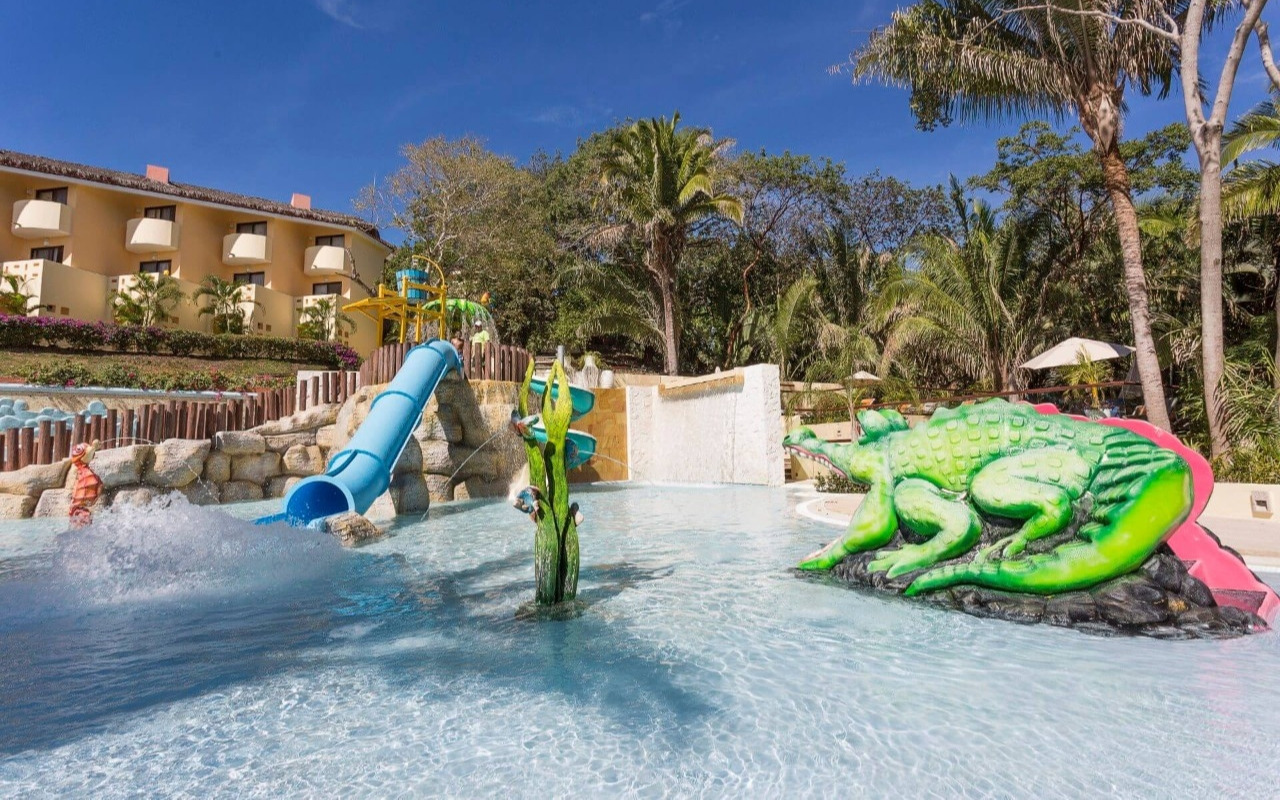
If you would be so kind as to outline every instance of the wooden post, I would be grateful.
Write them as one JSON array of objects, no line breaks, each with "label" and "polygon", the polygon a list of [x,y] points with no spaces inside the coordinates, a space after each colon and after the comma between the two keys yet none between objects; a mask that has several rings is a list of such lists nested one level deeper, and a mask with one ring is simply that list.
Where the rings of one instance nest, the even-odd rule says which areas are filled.
[{"label": "wooden post", "polygon": [[33,463],[34,437],[35,429],[28,427],[24,427],[19,430],[20,447],[19,460],[19,468],[25,467]]},{"label": "wooden post", "polygon": [[120,446],[119,438],[120,434],[117,429],[118,421],[118,413],[116,409],[108,409],[106,420],[106,435],[103,440],[103,446],[111,448]]},{"label": "wooden post", "polygon": [[310,389],[310,395],[314,405],[321,403],[320,390],[320,380],[318,376],[312,376],[309,381]]},{"label": "wooden post", "polygon": [[51,463],[52,453],[52,435],[51,424],[48,419],[42,419],[38,423],[35,453],[35,459],[37,464],[47,464]]},{"label": "wooden post", "polygon": [[54,438],[53,447],[53,461],[59,461],[68,456],[68,430],[65,422],[59,421],[53,431]]},{"label": "wooden post", "polygon": [[3,467],[4,471],[10,471],[18,468],[18,429],[12,428],[4,432],[4,440]]}]

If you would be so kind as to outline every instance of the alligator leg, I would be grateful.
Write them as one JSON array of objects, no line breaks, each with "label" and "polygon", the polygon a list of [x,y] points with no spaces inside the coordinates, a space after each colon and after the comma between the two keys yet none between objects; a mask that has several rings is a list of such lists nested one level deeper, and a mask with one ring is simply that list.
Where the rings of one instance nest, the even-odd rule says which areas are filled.
[{"label": "alligator leg", "polygon": [[894,509],[893,494],[887,481],[878,481],[872,484],[862,503],[855,512],[845,535],[833,541],[823,548],[805,557],[797,567],[803,570],[829,570],[849,554],[878,548],[888,543],[897,529],[897,516]]},{"label": "alligator leg", "polygon": [[[1098,501],[1092,512],[1093,520],[1082,527],[1076,539],[1048,551],[1012,560],[991,559],[987,561],[937,567],[916,578],[904,593],[910,596],[960,584],[980,585],[1009,591],[1054,594],[1088,587],[1134,569],[1186,519],[1192,507],[1191,469],[1175,452],[1154,450],[1142,459],[1118,459],[1116,464],[1105,464],[1090,486]],[[985,500],[993,503],[997,500],[984,493]]]},{"label": "alligator leg", "polygon": [[894,550],[881,551],[867,567],[872,571],[887,571],[887,577],[892,578],[919,569],[931,566],[939,561],[955,557],[971,548],[981,537],[981,524],[979,518],[965,501],[948,498],[934,485],[922,479],[907,479],[898,484],[894,494],[893,501],[902,524],[920,535],[929,537],[924,543],[908,544]]},{"label": "alligator leg", "polygon": [[1052,449],[1028,452],[999,459],[984,467],[974,478],[970,487],[970,496],[975,505],[987,513],[1026,521],[1016,533],[992,544],[978,555],[978,560],[984,560],[997,553],[1006,559],[1022,554],[1029,542],[1054,534],[1069,525],[1073,514],[1073,503],[1081,497],[1093,475],[1094,466],[1072,451]]}]

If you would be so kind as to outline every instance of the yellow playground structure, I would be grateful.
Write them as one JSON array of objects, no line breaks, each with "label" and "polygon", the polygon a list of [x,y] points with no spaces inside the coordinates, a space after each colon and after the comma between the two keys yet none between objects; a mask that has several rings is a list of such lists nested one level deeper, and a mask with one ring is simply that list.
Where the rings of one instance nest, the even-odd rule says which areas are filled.
[{"label": "yellow playground structure", "polygon": [[[411,259],[411,268],[396,272],[398,291],[379,285],[377,295],[345,305],[343,310],[363,313],[376,321],[380,330],[385,330],[385,322],[392,321],[398,326],[398,342],[405,342],[411,330],[413,342],[422,342],[431,337],[446,338],[447,287],[444,272],[438,263],[424,256],[414,255]],[[426,267],[422,269],[414,267],[419,262],[425,262]]]}]

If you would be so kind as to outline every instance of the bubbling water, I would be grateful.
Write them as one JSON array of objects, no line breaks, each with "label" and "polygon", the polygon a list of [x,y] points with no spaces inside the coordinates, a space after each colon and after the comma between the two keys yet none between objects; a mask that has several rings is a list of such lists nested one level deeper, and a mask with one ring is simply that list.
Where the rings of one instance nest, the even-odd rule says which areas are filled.
[{"label": "bubbling water", "polygon": [[342,547],[329,535],[281,524],[260,527],[212,508],[193,505],[178,493],[144,506],[123,505],[99,512],[90,526],[60,534],[41,584],[64,601],[95,605],[173,600],[231,593],[241,595],[312,579],[331,572],[343,555]]}]

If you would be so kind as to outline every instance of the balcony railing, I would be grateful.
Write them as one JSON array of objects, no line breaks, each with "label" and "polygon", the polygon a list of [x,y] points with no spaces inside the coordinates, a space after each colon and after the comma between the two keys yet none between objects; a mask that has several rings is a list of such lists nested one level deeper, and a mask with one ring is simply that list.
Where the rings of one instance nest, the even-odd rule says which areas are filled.
[{"label": "balcony railing", "polygon": [[149,253],[173,251],[178,249],[179,243],[180,226],[175,222],[163,219],[147,218],[133,218],[127,223],[125,248],[131,253]]},{"label": "balcony railing", "polygon": [[225,236],[223,240],[223,264],[235,266],[265,264],[271,262],[271,243],[269,237],[261,234],[243,233],[233,233]]},{"label": "balcony railing", "polygon": [[304,254],[304,272],[309,275],[319,276],[324,275],[338,275],[350,273],[353,265],[351,257],[346,248],[332,245],[307,247]]},{"label": "balcony railing", "polygon": [[16,202],[13,207],[12,234],[20,238],[37,239],[69,236],[71,227],[72,210],[67,204],[46,200],[24,199]]}]

